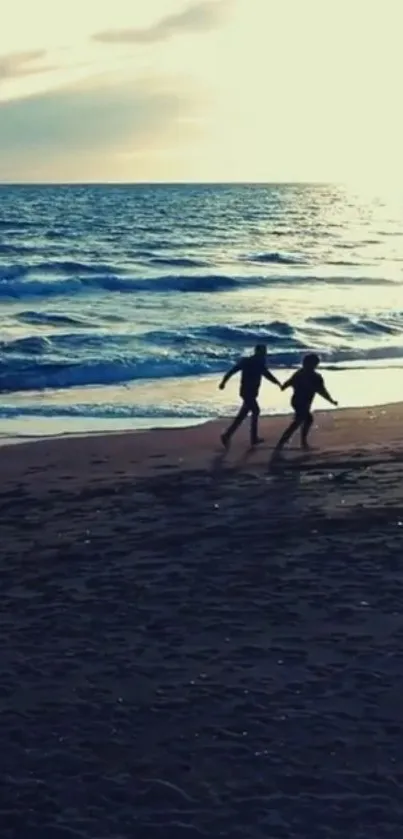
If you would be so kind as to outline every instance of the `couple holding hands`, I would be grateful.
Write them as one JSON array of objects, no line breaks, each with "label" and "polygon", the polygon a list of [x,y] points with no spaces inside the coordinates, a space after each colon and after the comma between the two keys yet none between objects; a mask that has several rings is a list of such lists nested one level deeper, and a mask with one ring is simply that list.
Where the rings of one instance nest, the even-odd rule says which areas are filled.
[{"label": "couple holding hands", "polygon": [[311,406],[316,393],[332,404],[337,406],[337,401],[333,400],[326,388],[322,377],[317,371],[320,361],[319,356],[313,353],[308,353],[304,358],[301,367],[282,385],[267,368],[267,346],[259,343],[255,348],[254,354],[239,361],[233,368],[229,370],[220,383],[220,389],[223,390],[228,380],[237,373],[241,373],[240,395],[242,400],[242,404],[238,414],[230,426],[221,436],[221,440],[225,448],[229,447],[232,436],[248,415],[251,414],[251,445],[255,446],[264,441],[258,435],[258,423],[260,412],[259,404],[257,400],[262,378],[266,379],[284,390],[292,387],[293,393],[291,404],[295,414],[293,421],[285,431],[275,447],[278,452],[287,443],[297,429],[301,429],[301,444],[304,449],[309,449],[308,437],[313,421]]}]

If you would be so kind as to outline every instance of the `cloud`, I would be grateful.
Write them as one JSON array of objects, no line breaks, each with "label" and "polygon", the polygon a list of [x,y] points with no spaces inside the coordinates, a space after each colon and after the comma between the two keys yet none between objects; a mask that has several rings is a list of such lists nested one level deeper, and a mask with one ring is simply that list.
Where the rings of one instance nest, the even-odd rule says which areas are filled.
[{"label": "cloud", "polygon": [[45,50],[34,50],[0,56],[0,81],[4,81],[19,77],[22,77],[37,73],[44,72],[52,69],[41,64],[37,65],[36,62],[40,61],[46,57],[47,53]]},{"label": "cloud", "polygon": [[181,121],[193,113],[195,101],[190,99],[189,91],[158,81],[114,82],[80,85],[62,90],[54,90],[26,98],[0,102],[0,180],[13,181],[44,179],[60,180],[68,174],[70,179],[93,177],[101,181],[107,179],[111,159],[121,154],[142,154],[175,142],[179,147],[187,132]]},{"label": "cloud", "polygon": [[93,36],[93,40],[104,43],[114,44],[119,43],[150,44],[166,40],[179,34],[190,32],[210,31],[215,28],[225,19],[231,0],[202,0],[187,7],[181,12],[165,16],[156,23],[146,28],[132,28],[116,30],[109,30],[97,33]]}]

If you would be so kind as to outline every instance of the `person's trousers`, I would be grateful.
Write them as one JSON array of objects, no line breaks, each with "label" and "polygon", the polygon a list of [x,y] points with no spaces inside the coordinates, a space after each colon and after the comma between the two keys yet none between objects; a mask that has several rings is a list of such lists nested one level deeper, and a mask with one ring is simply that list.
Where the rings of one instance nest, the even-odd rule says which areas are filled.
[{"label": "person's trousers", "polygon": [[280,447],[287,443],[293,435],[297,429],[301,429],[301,440],[303,445],[306,445],[307,437],[313,422],[313,417],[308,406],[298,406],[294,406],[295,417],[290,426],[286,429],[277,445]]},{"label": "person's trousers", "polygon": [[225,439],[229,440],[247,417],[251,413],[251,424],[250,431],[251,443],[254,444],[258,441],[258,425],[260,410],[256,396],[244,396],[242,405],[236,417],[225,433]]}]

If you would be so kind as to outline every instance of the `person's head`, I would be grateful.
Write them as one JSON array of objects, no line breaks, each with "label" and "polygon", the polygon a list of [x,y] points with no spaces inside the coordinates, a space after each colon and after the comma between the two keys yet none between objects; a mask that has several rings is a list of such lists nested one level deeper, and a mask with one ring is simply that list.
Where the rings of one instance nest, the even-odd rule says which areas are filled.
[{"label": "person's head", "polygon": [[255,356],[263,358],[265,358],[267,354],[267,348],[265,344],[258,344],[255,346],[255,350],[254,352]]},{"label": "person's head", "polygon": [[304,370],[310,371],[314,371],[318,367],[320,363],[320,358],[317,354],[313,353],[308,353],[303,359],[303,366]]}]

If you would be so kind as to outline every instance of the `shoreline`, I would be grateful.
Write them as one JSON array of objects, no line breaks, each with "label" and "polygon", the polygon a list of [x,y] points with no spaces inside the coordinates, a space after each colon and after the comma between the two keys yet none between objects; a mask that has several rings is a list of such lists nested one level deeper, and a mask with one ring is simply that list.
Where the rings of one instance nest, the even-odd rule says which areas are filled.
[{"label": "shoreline", "polygon": [[[80,389],[23,393],[18,395],[2,394],[0,398],[0,447],[9,439],[20,443],[20,438],[39,439],[76,435],[127,433],[141,428],[151,430],[163,427],[190,427],[206,422],[224,422],[239,409],[238,382],[235,378],[229,382],[225,392],[218,391],[219,378],[213,375],[207,377],[134,383],[130,386],[84,387]],[[395,404],[399,401],[402,370],[396,366],[380,371],[370,367],[366,370],[334,371],[325,370],[325,380],[329,390],[343,408],[363,409],[387,404]],[[260,397],[262,417],[285,416],[290,412],[289,395],[264,382]],[[314,411],[325,412],[332,409],[319,399],[314,404]],[[280,379],[287,378],[291,371],[285,369],[277,373]]]},{"label": "shoreline", "polygon": [[[47,460],[49,469],[62,462],[65,469],[76,469],[78,473],[93,464],[97,465],[96,453],[108,453],[99,463],[105,463],[109,470],[109,458],[115,458],[120,468],[119,475],[124,474],[125,461],[130,474],[148,474],[153,471],[153,461],[158,460],[160,468],[190,469],[195,466],[206,468],[206,458],[222,455],[229,464],[239,453],[244,453],[250,463],[258,467],[267,462],[271,451],[291,418],[291,414],[262,416],[260,422],[260,431],[264,439],[264,444],[251,450],[249,446],[249,419],[246,420],[235,436],[228,451],[223,450],[219,437],[231,418],[209,419],[201,423],[177,427],[144,428],[117,432],[68,435],[0,442],[0,467],[5,464],[12,470],[13,461],[22,478],[25,462],[31,468],[39,456]],[[340,408],[314,412],[314,424],[310,437],[314,454],[319,457],[325,457],[327,453],[358,447],[376,447],[382,445],[386,434],[394,444],[399,445],[403,417],[403,402],[357,408]],[[300,452],[298,432],[282,454]],[[359,429],[360,439],[356,436]]]}]

